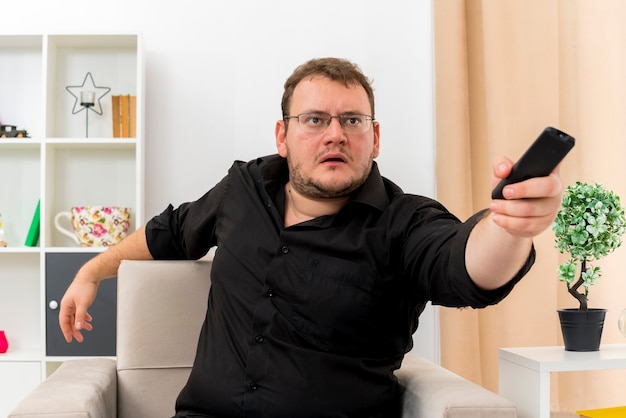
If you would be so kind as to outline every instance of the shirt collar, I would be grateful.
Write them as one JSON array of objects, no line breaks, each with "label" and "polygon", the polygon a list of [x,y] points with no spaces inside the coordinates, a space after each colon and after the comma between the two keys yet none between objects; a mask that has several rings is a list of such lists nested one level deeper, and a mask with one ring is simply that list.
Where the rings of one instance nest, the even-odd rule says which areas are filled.
[{"label": "shirt collar", "polygon": [[369,205],[382,211],[389,206],[389,198],[386,191],[385,182],[378,169],[377,163],[373,162],[371,171],[364,184],[355,192],[352,201]]}]

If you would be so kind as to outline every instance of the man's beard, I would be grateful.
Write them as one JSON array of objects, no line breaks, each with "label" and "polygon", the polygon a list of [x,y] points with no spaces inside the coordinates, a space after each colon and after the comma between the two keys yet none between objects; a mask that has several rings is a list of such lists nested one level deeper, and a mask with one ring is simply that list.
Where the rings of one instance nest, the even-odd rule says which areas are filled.
[{"label": "man's beard", "polygon": [[287,147],[287,160],[289,168],[289,180],[292,187],[300,194],[311,198],[324,199],[341,198],[349,195],[360,187],[365,182],[371,171],[372,166],[373,154],[368,163],[363,167],[363,171],[359,177],[352,177],[338,184],[326,184],[311,177],[305,177],[302,172],[301,165],[293,164],[288,147]]}]

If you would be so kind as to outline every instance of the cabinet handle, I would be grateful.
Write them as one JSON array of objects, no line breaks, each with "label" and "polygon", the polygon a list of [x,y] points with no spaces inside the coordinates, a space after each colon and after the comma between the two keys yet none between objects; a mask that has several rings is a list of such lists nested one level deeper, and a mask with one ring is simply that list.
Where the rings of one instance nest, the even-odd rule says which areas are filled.
[{"label": "cabinet handle", "polygon": [[58,302],[55,300],[51,300],[48,305],[51,310],[56,310],[58,307]]}]

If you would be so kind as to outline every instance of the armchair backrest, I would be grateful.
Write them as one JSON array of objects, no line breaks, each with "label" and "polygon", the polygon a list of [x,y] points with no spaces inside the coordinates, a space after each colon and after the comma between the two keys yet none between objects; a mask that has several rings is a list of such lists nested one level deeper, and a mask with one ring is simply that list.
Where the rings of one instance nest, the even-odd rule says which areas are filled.
[{"label": "armchair backrest", "polygon": [[118,418],[159,417],[173,417],[176,397],[186,382],[194,359],[199,333],[205,317],[210,283],[210,260],[194,261],[123,261],[118,271],[117,354],[118,382]]}]

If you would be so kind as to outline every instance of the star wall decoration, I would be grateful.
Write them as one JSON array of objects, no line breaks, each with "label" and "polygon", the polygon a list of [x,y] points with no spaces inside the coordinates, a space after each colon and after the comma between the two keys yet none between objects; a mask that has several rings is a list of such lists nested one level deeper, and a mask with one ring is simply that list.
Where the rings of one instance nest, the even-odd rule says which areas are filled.
[{"label": "star wall decoration", "polygon": [[[101,98],[110,92],[111,88],[107,87],[96,86],[92,74],[88,72],[83,81],[82,85],[76,86],[66,86],[66,90],[76,99],[73,106],[72,114],[76,114],[84,110],[88,109],[102,116],[102,107],[100,102]],[[80,104],[80,97],[81,91],[91,91],[95,92],[94,106],[84,106]]]}]

